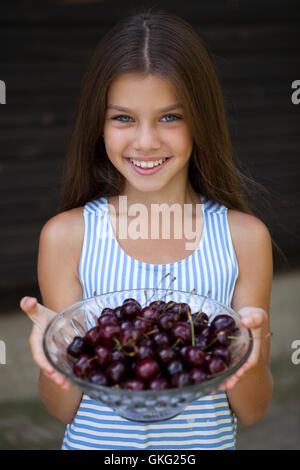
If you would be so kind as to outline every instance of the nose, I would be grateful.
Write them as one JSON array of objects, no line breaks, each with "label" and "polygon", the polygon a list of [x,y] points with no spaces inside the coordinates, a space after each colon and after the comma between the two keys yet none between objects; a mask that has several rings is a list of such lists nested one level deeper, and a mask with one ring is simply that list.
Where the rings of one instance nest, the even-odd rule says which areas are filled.
[{"label": "nose", "polygon": [[136,151],[141,152],[149,152],[160,149],[160,141],[157,129],[152,126],[148,125],[144,125],[137,128],[134,138],[133,147]]}]

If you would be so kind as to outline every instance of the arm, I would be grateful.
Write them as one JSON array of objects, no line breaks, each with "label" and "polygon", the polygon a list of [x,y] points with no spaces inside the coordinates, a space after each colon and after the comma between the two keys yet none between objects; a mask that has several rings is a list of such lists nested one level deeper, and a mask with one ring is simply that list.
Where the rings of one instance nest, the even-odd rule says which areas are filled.
[{"label": "arm", "polygon": [[243,325],[251,328],[254,338],[253,350],[246,364],[232,377],[227,380],[222,388],[226,389],[230,405],[240,422],[244,425],[252,425],[266,414],[273,390],[273,381],[270,370],[270,361],[269,316],[270,302],[273,272],[272,247],[270,234],[266,226],[258,219],[252,216],[235,211],[229,211],[228,218],[239,267],[239,275],[235,288],[231,307],[243,316]]},{"label": "arm", "polygon": [[[41,230],[38,257],[38,279],[43,305],[38,304],[35,298],[29,302],[26,312],[34,322],[42,325],[42,330],[49,322],[50,316],[54,312],[59,312],[68,306],[82,299],[82,288],[77,275],[83,236],[83,219],[80,214],[80,208],[59,214],[48,221]],[[65,378],[54,370],[47,361],[48,368],[41,367],[45,359],[41,347],[42,332],[38,331],[35,323],[29,341],[34,359],[41,368],[38,387],[40,396],[50,414],[66,424],[71,422],[77,410],[81,400],[82,394],[76,387],[67,382]],[[22,298],[23,306],[25,301]]]}]

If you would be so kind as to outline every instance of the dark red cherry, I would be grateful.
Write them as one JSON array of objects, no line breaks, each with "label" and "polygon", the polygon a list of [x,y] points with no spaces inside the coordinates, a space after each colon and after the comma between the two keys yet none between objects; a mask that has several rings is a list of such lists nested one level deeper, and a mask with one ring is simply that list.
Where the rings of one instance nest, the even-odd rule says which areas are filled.
[{"label": "dark red cherry", "polygon": [[111,359],[111,351],[109,347],[100,344],[95,347],[94,352],[97,357],[97,361],[100,366],[103,367],[107,365]]},{"label": "dark red cherry", "polygon": [[139,346],[136,355],[136,359],[139,360],[150,359],[154,358],[154,352],[152,348],[148,346]]},{"label": "dark red cherry", "polygon": [[123,382],[121,386],[125,389],[137,391],[138,390],[144,390],[146,387],[146,385],[144,381],[140,379],[134,378],[130,379],[126,380],[128,381]]},{"label": "dark red cherry", "polygon": [[137,306],[137,307],[141,308],[141,305],[140,304],[136,299],[132,298],[128,298],[123,301],[123,305],[127,303],[131,303],[134,302]]},{"label": "dark red cherry", "polygon": [[162,390],[167,389],[170,387],[169,382],[166,378],[162,377],[158,377],[160,378],[155,378],[150,381],[149,384],[149,389],[152,390]]},{"label": "dark red cherry", "polygon": [[153,340],[156,346],[160,346],[165,345],[169,346],[170,344],[170,342],[168,334],[165,332],[159,332],[153,335]]},{"label": "dark red cherry", "polygon": [[185,358],[188,363],[192,366],[197,367],[202,365],[205,359],[205,354],[200,347],[194,346],[189,346],[186,351]]},{"label": "dark red cherry", "polygon": [[146,359],[137,363],[135,370],[136,375],[141,379],[146,380],[148,381],[159,373],[160,368],[158,362],[153,359]]},{"label": "dark red cherry", "polygon": [[116,316],[113,314],[104,314],[106,315],[101,315],[98,319],[98,325],[101,327],[103,327],[108,324],[118,324],[118,320]]},{"label": "dark red cherry", "polygon": [[182,363],[182,361],[178,359],[173,359],[167,366],[167,371],[170,376],[172,376],[178,373],[180,373],[184,371],[183,361]]},{"label": "dark red cherry", "polygon": [[217,346],[213,348],[212,349],[212,354],[215,356],[221,357],[221,359],[223,359],[227,366],[229,366],[231,361],[231,354],[230,350],[226,347],[222,346]]},{"label": "dark red cherry", "polygon": [[118,339],[119,335],[120,335],[121,329],[119,325],[109,324],[101,328],[100,336],[102,341],[107,344],[110,345],[115,345],[115,341],[114,338]]},{"label": "dark red cherry", "polygon": [[138,343],[138,346],[146,346],[153,347],[154,345],[152,338],[144,337],[145,336],[141,337],[141,338]]},{"label": "dark red cherry", "polygon": [[114,316],[115,315],[119,321],[124,320],[124,316],[122,308],[122,306],[119,306],[113,309]]},{"label": "dark red cherry", "polygon": [[95,359],[93,359],[87,354],[82,354],[73,365],[73,371],[76,376],[80,378],[84,378],[88,376],[91,371],[95,369],[96,365],[96,363]]},{"label": "dark red cherry", "polygon": [[109,384],[108,378],[104,372],[99,370],[93,370],[95,371],[91,371],[88,377],[91,382],[97,385],[106,386],[110,385]]},{"label": "dark red cherry", "polygon": [[87,347],[86,342],[84,338],[79,336],[76,336],[67,348],[67,353],[71,356],[75,358],[77,358],[86,351]]},{"label": "dark red cherry", "polygon": [[87,331],[86,335],[85,333],[85,338],[86,340],[90,345],[94,347],[101,342],[101,328],[98,326],[96,326]]},{"label": "dark red cherry", "polygon": [[107,314],[114,314],[114,309],[110,308],[104,308],[101,313],[101,316],[103,316]]},{"label": "dark red cherry", "polygon": [[211,323],[211,327],[213,331],[226,330],[230,332],[235,328],[235,322],[233,318],[231,316],[223,314],[224,315],[219,315],[215,317]]},{"label": "dark red cherry", "polygon": [[124,352],[117,347],[111,350],[111,360],[112,362],[119,361],[126,363],[128,362],[128,358],[124,353]]},{"label": "dark red cherry", "polygon": [[124,377],[126,373],[126,367],[124,363],[120,361],[115,361],[110,364],[106,369],[106,373],[113,383],[119,383]]},{"label": "dark red cherry", "polygon": [[133,327],[140,330],[141,332],[146,333],[152,330],[153,328],[153,324],[151,321],[142,319],[140,318],[136,318],[133,322]]},{"label": "dark red cherry", "polygon": [[123,349],[127,351],[134,349],[134,347],[140,339],[142,334],[137,328],[136,328],[131,327],[120,331],[119,340],[121,344]]},{"label": "dark red cherry", "polygon": [[176,352],[168,346],[166,345],[161,345],[156,351],[156,356],[160,362],[164,364],[168,364],[169,363],[177,358]]},{"label": "dark red cherry", "polygon": [[223,371],[225,368],[225,363],[221,358],[216,356],[212,356],[210,360],[206,362],[206,366],[205,364],[207,370],[210,375],[214,375],[219,373]]},{"label": "dark red cherry", "polygon": [[133,326],[133,322],[130,320],[123,320],[122,322],[121,320],[120,326],[122,330],[125,329],[129,328]]},{"label": "dark red cherry", "polygon": [[205,313],[201,312],[203,313],[197,313],[192,315],[193,322],[194,326],[194,330],[196,333],[200,333],[205,326],[207,326],[208,321],[208,317]]},{"label": "dark red cherry", "polygon": [[171,386],[174,388],[179,388],[187,386],[192,384],[193,382],[191,377],[189,373],[185,371],[183,371],[183,372],[172,375],[172,376],[170,380],[171,382]]},{"label": "dark red cherry", "polygon": [[167,332],[171,330],[174,325],[178,323],[179,319],[179,314],[174,312],[168,312],[161,314],[159,318],[157,323],[160,329]]},{"label": "dark red cherry", "polygon": [[153,305],[152,307],[146,306],[140,311],[139,316],[143,317],[146,320],[151,320],[151,321],[156,323],[158,321],[160,314],[160,313]]},{"label": "dark red cherry", "polygon": [[183,344],[185,344],[191,341],[191,328],[189,324],[187,323],[179,322],[173,326],[172,329],[172,336],[174,340],[180,339]]},{"label": "dark red cherry", "polygon": [[230,333],[230,332],[226,330],[218,330],[213,332],[210,338],[210,344],[214,346],[224,346],[226,347],[230,345],[231,341],[230,337],[229,339]]},{"label": "dark red cherry", "polygon": [[161,300],[157,300],[152,302],[148,305],[151,307],[153,306],[160,312],[162,312],[164,309],[166,305],[166,302]]},{"label": "dark red cherry", "polygon": [[132,320],[136,318],[139,314],[141,309],[140,308],[135,301],[128,301],[122,305],[122,309],[123,317],[128,320]]},{"label": "dark red cherry", "polygon": [[201,368],[197,367],[190,370],[189,373],[192,379],[195,384],[200,383],[205,381],[207,377],[206,372]]},{"label": "dark red cherry", "polygon": [[200,333],[201,334],[195,335],[195,346],[202,348],[204,348],[208,346],[209,342],[209,337],[204,336]]}]

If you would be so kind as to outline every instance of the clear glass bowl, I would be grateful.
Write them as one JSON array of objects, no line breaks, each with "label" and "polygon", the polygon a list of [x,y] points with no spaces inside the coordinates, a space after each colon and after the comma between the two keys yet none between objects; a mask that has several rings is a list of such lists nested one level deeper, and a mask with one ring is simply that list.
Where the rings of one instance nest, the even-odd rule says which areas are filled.
[{"label": "clear glass bowl", "polygon": [[[65,376],[83,392],[92,398],[105,404],[111,408],[120,416],[130,420],[141,422],[154,422],[169,419],[179,414],[192,402],[210,393],[215,389],[229,376],[239,369],[250,355],[252,348],[252,338],[251,331],[241,325],[241,319],[240,315],[227,306],[222,305],[214,300],[197,294],[167,289],[145,289],[144,288],[106,293],[78,302],[70,306],[57,315],[49,324],[46,329],[43,340],[44,353],[55,369]],[[103,308],[114,308],[122,304],[126,298],[134,298],[143,306],[147,305],[154,300],[162,300],[189,303],[192,313],[197,312],[202,308],[209,318],[209,324],[216,315],[225,314],[233,317],[239,330],[237,339],[233,339],[229,347],[232,358],[231,365],[221,373],[212,376],[204,382],[184,387],[157,391],[146,390],[136,391],[92,384],[86,380],[78,378],[72,371],[72,364],[67,356],[66,349],[75,336],[82,336],[91,328],[95,326]]]}]

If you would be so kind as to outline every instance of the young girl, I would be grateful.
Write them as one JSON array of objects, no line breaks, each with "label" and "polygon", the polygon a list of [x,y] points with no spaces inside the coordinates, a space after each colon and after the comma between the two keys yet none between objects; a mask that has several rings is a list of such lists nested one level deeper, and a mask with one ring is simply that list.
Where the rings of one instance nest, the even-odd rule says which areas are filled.
[{"label": "young girl", "polygon": [[[39,393],[50,413],[67,424],[62,449],[235,449],[237,419],[246,426],[255,423],[265,415],[271,398],[273,385],[269,365],[269,312],[272,277],[272,240],[265,224],[250,212],[241,190],[249,181],[234,167],[221,92],[212,64],[197,34],[190,25],[180,18],[161,10],[142,10],[121,20],[103,39],[93,56],[84,80],[69,151],[61,212],[49,220],[41,230],[38,263],[38,276],[43,306],[34,298],[24,297],[19,304],[35,324],[29,341],[34,361],[40,366]],[[53,369],[42,353],[42,335],[46,326],[56,313],[82,299],[117,290],[160,286],[165,289],[174,276],[172,288],[209,296],[239,312],[243,318],[243,325],[252,329],[254,340],[253,352],[245,365],[223,383],[217,391],[192,403],[178,416],[158,423],[144,424],[123,419],[105,405],[89,398]],[[188,236],[177,238],[172,230],[169,238],[151,238],[121,237],[118,228],[120,222],[134,220],[129,209],[136,203],[142,204],[147,214],[141,222],[151,230],[150,212],[154,204],[178,205],[183,209],[187,203],[193,208],[187,220],[197,226],[198,244],[192,251],[187,249]],[[126,197],[128,214],[120,209],[120,196]],[[113,226],[113,213],[118,223]]]}]

